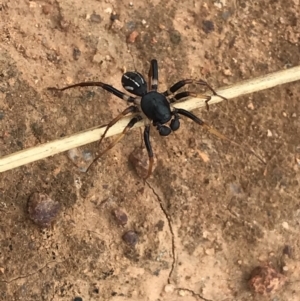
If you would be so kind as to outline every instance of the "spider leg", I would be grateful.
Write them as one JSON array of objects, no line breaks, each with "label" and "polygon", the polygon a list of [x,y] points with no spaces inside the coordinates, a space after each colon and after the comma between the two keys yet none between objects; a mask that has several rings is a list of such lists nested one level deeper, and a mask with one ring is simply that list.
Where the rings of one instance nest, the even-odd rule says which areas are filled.
[{"label": "spider leg", "polygon": [[153,154],[153,152],[150,140],[150,125],[146,125],[144,131],[144,140],[146,148],[148,153],[149,161],[148,171],[146,177],[143,179],[146,180],[151,175],[154,161]]},{"label": "spider leg", "polygon": [[101,82],[82,82],[80,83],[79,83],[61,88],[49,87],[48,90],[58,91],[62,91],[73,88],[78,87],[94,86],[98,86],[109,92],[122,99],[128,102],[133,103],[134,103],[135,99],[135,97],[133,97],[122,92],[118,90],[112,86]]},{"label": "spider leg", "polygon": [[149,79],[148,83],[149,87],[148,86],[149,91],[157,91],[158,87],[158,65],[157,60],[153,59],[152,61],[151,59],[150,67],[148,75]]},{"label": "spider leg", "polygon": [[133,117],[129,122],[122,132],[109,146],[98,155],[95,158],[92,162],[87,169],[87,172],[93,164],[94,163],[102,156],[108,151],[114,147],[126,134],[137,122],[143,119],[140,115]]},{"label": "spider leg", "polygon": [[[213,95],[218,96],[224,100],[228,100],[226,98],[216,93],[216,92],[207,82],[200,79],[201,80],[185,79],[187,80],[182,80],[176,83],[163,93],[163,95],[168,96],[174,93],[178,90],[184,86],[188,84],[196,84],[204,86],[208,88],[213,94]],[[205,100],[207,110],[209,110],[209,106],[208,103],[211,98]]]},{"label": "spider leg", "polygon": [[174,111],[175,113],[183,115],[187,117],[205,128],[211,133],[216,136],[224,140],[232,142],[235,144],[239,145],[222,134],[218,131],[212,127],[210,126],[195,115],[190,112],[183,109],[174,109]]},{"label": "spider leg", "polygon": [[174,109],[174,113],[180,114],[185,116],[189,118],[198,124],[202,126],[207,129],[210,133],[218,137],[223,140],[225,140],[247,151],[249,151],[258,159],[263,163],[266,164],[266,163],[261,157],[257,155],[253,149],[249,146],[246,148],[232,140],[222,134],[214,128],[210,126],[206,123],[190,112],[183,109]]},{"label": "spider leg", "polygon": [[108,123],[105,130],[102,135],[99,141],[98,145],[100,145],[102,141],[105,137],[106,134],[109,129],[110,128],[122,118],[128,114],[131,113],[135,113],[139,112],[138,108],[137,107],[132,105],[127,108],[117,116]]},{"label": "spider leg", "polygon": [[184,91],[184,92],[179,93],[170,98],[169,99],[170,103],[173,103],[181,99],[188,97],[201,97],[205,98],[206,105],[207,103],[211,98],[211,96],[199,94],[192,92],[188,91]]}]

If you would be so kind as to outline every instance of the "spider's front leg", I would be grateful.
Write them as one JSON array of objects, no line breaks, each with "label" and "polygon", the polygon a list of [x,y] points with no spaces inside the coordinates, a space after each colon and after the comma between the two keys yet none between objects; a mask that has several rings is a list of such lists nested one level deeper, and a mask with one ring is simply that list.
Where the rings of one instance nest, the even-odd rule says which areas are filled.
[{"label": "spider's front leg", "polygon": [[61,88],[51,87],[48,88],[48,90],[55,91],[62,91],[73,88],[78,87],[84,87],[93,86],[100,87],[118,97],[130,103],[134,103],[135,99],[135,97],[133,97],[122,92],[118,90],[112,86],[101,82],[82,82],[80,83],[79,83]]},{"label": "spider's front leg", "polygon": [[[177,91],[184,86],[188,84],[195,84],[207,87],[213,94],[214,95],[219,97],[223,99],[223,100],[227,100],[226,98],[216,93],[216,92],[207,82],[200,79],[201,80],[185,79],[187,80],[182,80],[176,83],[163,93],[165,96],[169,96],[173,94]],[[174,102],[178,100],[189,96],[196,97],[199,95],[197,94],[192,92],[186,91],[177,94],[170,99],[170,102]],[[206,100],[205,101],[207,110],[209,110],[209,107],[208,102],[210,101],[211,97],[212,96],[205,96]]]}]

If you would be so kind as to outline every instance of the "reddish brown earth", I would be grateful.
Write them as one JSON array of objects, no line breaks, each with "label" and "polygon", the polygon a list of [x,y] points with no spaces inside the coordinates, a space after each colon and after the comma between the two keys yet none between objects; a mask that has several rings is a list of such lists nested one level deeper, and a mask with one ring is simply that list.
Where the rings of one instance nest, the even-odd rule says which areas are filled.
[{"label": "reddish brown earth", "polygon": [[[130,152],[142,143],[140,130],[133,130],[87,174],[81,173],[64,153],[2,173],[0,177],[0,300],[47,300],[72,301],[77,295],[85,300],[167,300],[211,300],[215,301],[244,300],[298,301],[300,297],[300,191],[300,132],[299,81],[211,106],[209,113],[204,109],[193,112],[243,147],[249,145],[268,162],[266,167],[250,153],[210,135],[194,123],[183,118],[180,130],[166,138],[152,130],[152,141],[157,159],[157,168],[146,184],[137,176],[128,160]],[[159,91],[184,78],[203,78],[216,88],[298,65],[300,61],[299,40],[300,35],[299,0],[231,1],[121,1],[70,0],[26,1],[8,0],[0,3],[0,152],[2,156],[108,122],[126,107],[126,103],[101,89],[91,88],[70,90],[57,98],[47,91],[47,87],[65,85],[81,81],[96,80],[103,81],[121,89],[120,79],[124,70],[137,70],[146,75],[152,58],[159,61]],[[53,227],[41,229],[30,220],[27,211],[27,200],[33,192],[45,193],[61,204],[62,210]],[[255,267],[266,263],[271,264],[287,278],[285,284],[271,295],[262,296],[253,294],[248,285],[249,276]],[[123,241],[122,235],[130,229],[138,234],[138,242],[134,248]],[[113,213],[121,209],[128,217],[128,223],[123,227]],[[82,148],[96,152],[97,143]],[[114,23],[110,20],[113,10],[116,14]],[[196,92],[198,87],[189,87]]]}]

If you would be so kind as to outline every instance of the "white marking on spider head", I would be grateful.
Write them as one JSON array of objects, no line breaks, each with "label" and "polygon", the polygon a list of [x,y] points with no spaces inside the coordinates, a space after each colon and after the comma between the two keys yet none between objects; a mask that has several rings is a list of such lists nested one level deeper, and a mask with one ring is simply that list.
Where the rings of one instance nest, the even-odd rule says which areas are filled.
[{"label": "white marking on spider head", "polygon": [[131,86],[125,86],[123,87],[127,90],[131,90],[131,91],[135,89]]},{"label": "white marking on spider head", "polygon": [[[130,77],[126,75],[124,75],[125,78],[129,80],[133,83],[135,83],[133,84],[137,86],[135,87],[140,87],[140,84],[136,81]],[[130,87],[129,90],[133,90],[134,89]],[[140,76],[137,72],[136,74],[139,76]]]}]

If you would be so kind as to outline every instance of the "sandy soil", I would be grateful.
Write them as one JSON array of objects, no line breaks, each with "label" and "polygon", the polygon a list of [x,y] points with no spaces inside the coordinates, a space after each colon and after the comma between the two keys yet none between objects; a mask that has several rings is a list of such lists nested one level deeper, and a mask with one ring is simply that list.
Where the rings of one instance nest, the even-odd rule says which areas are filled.
[{"label": "sandy soil", "polygon": [[[242,146],[251,145],[267,162],[266,167],[250,153],[210,135],[190,120],[183,119],[180,130],[168,137],[160,137],[153,129],[151,137],[158,164],[151,178],[145,183],[137,176],[128,161],[129,154],[142,143],[140,130],[133,130],[88,173],[81,173],[64,153],[1,174],[0,179],[0,300],[50,300],[70,301],[77,297],[87,300],[186,300],[268,300],[293,301],[300,300],[300,190],[300,132],[299,83],[293,83],[211,106],[209,113],[204,109],[193,112]],[[159,90],[163,91],[177,81],[186,78],[204,78],[215,88],[298,65],[300,61],[299,39],[300,35],[299,0],[231,1],[156,1],[72,0],[26,1],[5,0],[0,3],[0,156],[5,155],[105,123],[125,108],[127,103],[98,88],[73,89],[56,98],[47,91],[47,87],[60,86],[87,80],[100,80],[121,89],[120,79],[124,70],[137,70],[146,75],[152,58],[159,61]],[[62,205],[61,213],[53,227],[41,229],[30,220],[27,211],[27,200],[33,192],[45,193]],[[282,289],[265,296],[254,294],[247,284],[251,271],[257,266],[268,262],[287,277]],[[140,240],[134,248],[126,244],[121,237],[127,230],[135,230]],[[117,208],[127,213],[128,223],[124,226],[119,225],[112,214]],[[96,143],[82,148],[96,153]],[[127,41],[133,30],[139,34],[135,40]],[[112,22],[111,15],[113,11],[117,14]],[[195,92],[199,87],[189,87]]]}]

